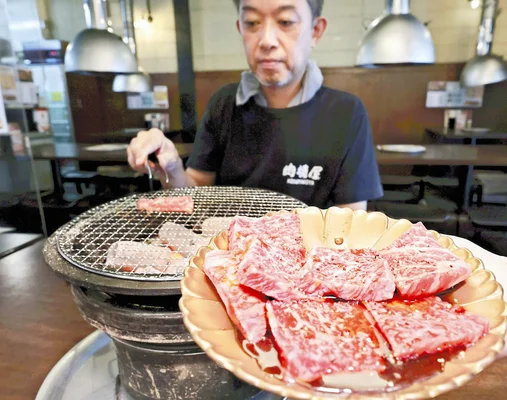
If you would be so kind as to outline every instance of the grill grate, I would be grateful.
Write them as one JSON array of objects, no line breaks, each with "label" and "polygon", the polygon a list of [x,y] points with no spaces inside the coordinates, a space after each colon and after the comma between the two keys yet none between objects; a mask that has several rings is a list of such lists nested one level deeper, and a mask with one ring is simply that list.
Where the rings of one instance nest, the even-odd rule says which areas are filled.
[{"label": "grill grate", "polygon": [[[199,247],[207,245],[211,237],[227,227],[228,221],[222,217],[233,217],[239,215],[254,217],[264,216],[267,212],[306,207],[304,203],[282,194],[266,190],[236,187],[216,187],[181,188],[132,196],[114,201],[85,212],[60,229],[57,239],[58,250],[61,256],[77,267],[99,274],[125,279],[148,281],[173,281],[181,279],[189,258]],[[149,213],[137,210],[137,200],[142,197],[149,198],[191,195],[194,201],[194,210],[193,214],[155,212]],[[127,243],[116,251],[120,264],[108,262],[108,251],[113,244],[121,241],[134,242],[155,246],[138,250],[135,256],[131,254],[136,244]],[[166,253],[159,255],[158,260],[167,260],[167,254],[179,256],[165,271],[155,260],[159,249]],[[164,241],[159,236],[159,231],[163,225]]]}]

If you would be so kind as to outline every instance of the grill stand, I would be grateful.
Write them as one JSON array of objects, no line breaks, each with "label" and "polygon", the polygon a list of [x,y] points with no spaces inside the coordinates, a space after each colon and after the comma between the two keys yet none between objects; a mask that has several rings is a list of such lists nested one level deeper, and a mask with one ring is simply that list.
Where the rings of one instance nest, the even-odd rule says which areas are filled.
[{"label": "grill stand", "polygon": [[[97,330],[75,345],[52,369],[44,381],[37,394],[35,400],[82,400],[86,399],[109,400],[135,400],[128,393],[119,378],[116,352],[111,339],[104,333]],[[249,400],[282,400],[280,397],[266,392],[261,392]]]},{"label": "grill stand", "polygon": [[166,304],[168,309],[172,309],[180,296],[166,296],[153,299],[145,299],[134,296],[113,296],[93,290],[86,290],[73,285],[72,292],[77,306],[84,319],[93,326],[105,331],[112,340],[116,351],[120,379],[127,393],[136,400],[171,399],[207,399],[211,400],[230,399],[248,399],[261,391],[241,381],[228,371],[221,368],[198,347],[185,329],[180,312],[163,310],[161,304]]}]

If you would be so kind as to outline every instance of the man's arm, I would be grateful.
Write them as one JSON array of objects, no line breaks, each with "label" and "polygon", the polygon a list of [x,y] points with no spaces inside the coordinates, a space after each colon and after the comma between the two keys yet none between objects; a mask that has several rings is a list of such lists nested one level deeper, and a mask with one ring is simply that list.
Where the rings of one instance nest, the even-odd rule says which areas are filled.
[{"label": "man's arm", "polygon": [[353,210],[362,210],[366,211],[367,209],[367,201],[362,201],[354,203],[339,205],[337,205],[337,207],[344,208],[349,208]]},{"label": "man's arm", "polygon": [[168,189],[177,187],[210,186],[214,185],[216,178],[216,173],[212,172],[201,171],[196,169],[188,168],[184,171],[178,171],[176,176],[172,175],[170,170],[168,172],[169,178],[167,183],[165,182],[164,175],[161,175],[161,181],[163,188]]},{"label": "man's arm", "polygon": [[372,200],[383,196],[383,191],[376,159],[375,150],[368,115],[366,110],[361,102],[357,101],[352,112],[353,113],[348,134],[348,145],[346,149],[346,154],[341,166],[335,185],[336,185],[331,199],[333,204],[349,207],[353,209],[361,209],[366,210],[368,200]]}]

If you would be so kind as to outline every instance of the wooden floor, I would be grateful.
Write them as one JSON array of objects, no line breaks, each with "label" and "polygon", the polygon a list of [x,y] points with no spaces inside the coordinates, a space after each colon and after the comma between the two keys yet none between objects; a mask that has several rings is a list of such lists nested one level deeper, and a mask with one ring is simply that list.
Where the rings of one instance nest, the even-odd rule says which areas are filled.
[{"label": "wooden floor", "polygon": [[40,241],[35,244],[8,256],[0,260],[0,400],[29,400],[34,399],[41,384],[51,369],[68,350],[94,330],[81,317],[74,303],[69,288],[44,262],[41,251],[44,242]]}]

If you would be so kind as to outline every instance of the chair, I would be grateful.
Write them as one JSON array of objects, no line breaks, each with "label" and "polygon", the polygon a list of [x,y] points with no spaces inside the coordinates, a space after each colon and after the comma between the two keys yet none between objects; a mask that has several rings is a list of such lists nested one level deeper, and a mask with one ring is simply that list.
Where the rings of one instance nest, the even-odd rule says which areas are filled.
[{"label": "chair", "polygon": [[432,229],[442,233],[454,235],[457,233],[458,221],[458,217],[456,213],[437,207],[430,207],[426,205],[418,204],[388,203],[390,202],[380,202],[375,204],[375,211],[380,211],[392,218],[397,219],[407,219],[413,223],[422,222],[428,229]]},{"label": "chair", "polygon": [[61,179],[62,183],[72,183],[75,185],[77,193],[81,195],[83,194],[82,185],[89,188],[92,184],[96,183],[96,179],[98,175],[96,172],[90,171],[70,170],[72,171],[66,171],[61,173]]},{"label": "chair", "polygon": [[382,201],[398,203],[411,203],[416,204],[423,197],[423,188],[421,185],[421,178],[414,176],[392,175],[381,175],[381,181],[384,191],[384,196],[376,201]]},{"label": "chair", "polygon": [[475,175],[476,179],[480,181],[483,188],[477,197],[476,201],[466,210],[466,215],[469,221],[468,226],[463,224],[463,229],[460,229],[460,233],[466,234],[485,247],[499,254],[506,254],[507,248],[507,174],[497,171],[477,171]]},{"label": "chair", "polygon": [[483,247],[491,251],[496,254],[507,257],[507,232],[503,231],[484,231],[479,233],[480,242]]}]

